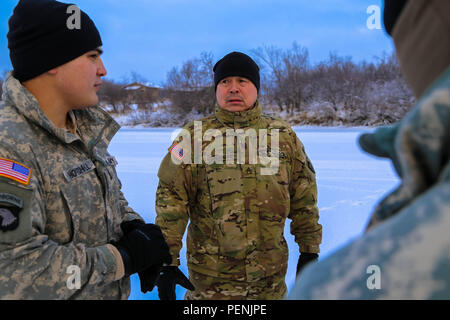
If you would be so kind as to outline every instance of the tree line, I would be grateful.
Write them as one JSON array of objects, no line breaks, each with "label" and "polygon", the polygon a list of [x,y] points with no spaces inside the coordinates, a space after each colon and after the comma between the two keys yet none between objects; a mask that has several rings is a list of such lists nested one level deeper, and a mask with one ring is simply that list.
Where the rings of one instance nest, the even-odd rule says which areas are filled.
[{"label": "tree line", "polygon": [[[290,48],[284,49],[273,46],[265,46],[250,50],[249,55],[260,65],[261,82],[260,99],[265,113],[276,115],[293,124],[330,125],[376,125],[391,124],[402,118],[415,102],[414,97],[401,75],[400,70],[395,54],[385,54],[371,62],[364,61],[357,63],[350,57],[344,57],[332,52],[326,60],[313,64],[310,60],[308,49],[294,42]],[[117,115],[133,113],[132,117],[135,123],[147,123],[151,125],[155,112],[171,114],[170,121],[166,120],[162,125],[181,125],[196,118],[213,113],[215,104],[215,97],[213,77],[213,67],[216,60],[212,53],[202,52],[199,57],[188,59],[180,65],[170,69],[162,86],[157,89],[157,95],[148,90],[123,90],[128,83],[146,83],[145,78],[134,72],[129,79],[119,81],[105,79],[99,91],[100,103],[110,112]]]},{"label": "tree line", "polygon": [[[399,66],[395,54],[386,55],[376,58],[374,62],[353,62],[351,57],[342,57],[335,53],[330,53],[328,59],[315,64],[311,64],[307,48],[294,43],[290,49],[281,49],[274,46],[264,46],[253,50],[249,53],[261,68],[261,90],[260,99],[266,113],[277,115],[294,124],[335,125],[374,125],[389,124],[401,119],[414,103],[414,97],[401,75]],[[211,53],[202,53],[200,57],[188,60],[180,67],[174,67],[169,71],[165,87],[171,95],[175,112],[209,114],[213,111],[215,99],[212,68],[214,59]]]}]

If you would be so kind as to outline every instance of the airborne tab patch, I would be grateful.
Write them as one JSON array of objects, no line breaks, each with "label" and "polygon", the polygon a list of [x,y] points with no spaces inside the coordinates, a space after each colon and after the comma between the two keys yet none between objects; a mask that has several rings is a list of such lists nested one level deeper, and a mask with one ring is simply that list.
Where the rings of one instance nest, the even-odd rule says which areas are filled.
[{"label": "airborne tab patch", "polygon": [[0,176],[2,176],[16,181],[25,185],[29,185],[30,175],[30,169],[22,164],[15,161],[3,158],[0,158]]},{"label": "airborne tab patch", "polygon": [[6,193],[0,193],[0,205],[3,203],[5,203],[11,206],[14,206],[19,208],[23,208],[23,200],[20,198],[12,194]]}]

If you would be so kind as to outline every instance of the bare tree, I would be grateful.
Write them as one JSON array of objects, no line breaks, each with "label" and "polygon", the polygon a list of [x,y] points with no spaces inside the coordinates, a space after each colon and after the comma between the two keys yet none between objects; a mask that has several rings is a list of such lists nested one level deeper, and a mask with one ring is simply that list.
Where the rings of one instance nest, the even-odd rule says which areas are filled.
[{"label": "bare tree", "polygon": [[123,84],[115,82],[114,80],[103,79],[102,84],[99,90],[99,96],[100,102],[112,106],[112,113],[120,113],[124,108],[124,104],[126,104],[126,96],[123,91]]},{"label": "bare tree", "polygon": [[195,110],[201,113],[211,113],[214,109],[215,97],[213,83],[213,54],[203,52],[200,57],[188,60],[179,68],[175,67],[170,70],[167,76],[167,81],[164,88],[168,91],[173,107],[185,113]]},{"label": "bare tree", "polygon": [[305,89],[308,83],[309,61],[309,57],[308,50],[294,42],[291,49],[284,51],[283,50],[272,46],[268,47],[259,48],[253,52],[260,65],[264,65],[263,72],[263,84],[262,86],[265,97],[269,102],[274,103],[279,107],[280,111],[286,110],[291,114],[301,110],[301,106],[305,99],[304,94]]},{"label": "bare tree", "polygon": [[[395,54],[384,54],[380,57],[376,57],[370,62],[363,61],[358,63],[353,62],[351,57],[343,57],[332,51],[327,59],[313,65],[310,64],[308,50],[294,42],[290,49],[282,49],[272,46],[260,47],[251,51],[261,70],[261,90],[260,97],[263,102],[277,106],[280,112],[287,112],[288,120],[295,124],[339,125],[343,124],[356,125],[376,125],[393,123],[403,117],[414,103],[414,97],[401,75],[400,70]],[[184,123],[197,114],[209,114],[214,111],[215,97],[213,82],[213,70],[214,61],[212,53],[203,52],[199,57],[187,60],[179,67],[174,67],[169,71],[163,88],[157,90],[158,99],[169,99],[171,103],[164,106],[173,114],[170,120],[174,123]],[[102,101],[112,106],[114,112],[123,112],[132,103],[138,104],[139,108],[147,110],[150,103],[156,98],[152,90],[133,91],[132,96],[123,89],[124,84],[111,81],[104,81],[100,93]],[[145,79],[136,72],[131,72],[131,78],[127,80],[145,85]]]},{"label": "bare tree", "polygon": [[136,71],[135,72],[134,70],[130,72],[130,81],[128,82],[136,82],[144,84],[147,82],[147,79]]},{"label": "bare tree", "polygon": [[331,103],[336,110],[340,104],[348,108],[354,108],[358,107],[363,99],[363,94],[367,81],[360,67],[353,63],[350,57],[340,57],[334,53],[330,53],[329,60],[324,63],[319,63],[316,68],[318,75],[319,82],[316,86],[317,93],[322,99]]}]

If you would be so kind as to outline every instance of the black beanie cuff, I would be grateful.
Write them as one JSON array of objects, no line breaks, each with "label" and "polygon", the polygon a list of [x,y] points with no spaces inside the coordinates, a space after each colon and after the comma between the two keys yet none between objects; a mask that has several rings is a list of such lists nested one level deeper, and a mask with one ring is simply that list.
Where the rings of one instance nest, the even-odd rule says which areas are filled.
[{"label": "black beanie cuff", "polygon": [[49,56],[39,60],[36,59],[35,52],[43,52],[48,49],[46,44],[43,42],[43,48],[38,47],[31,51],[25,52],[22,54],[17,54],[15,58],[15,66],[13,71],[13,75],[18,81],[23,82],[32,79],[52,69],[65,64],[77,58],[90,51],[102,46],[102,41],[93,37],[82,41],[75,41],[61,45],[57,50],[58,54],[53,56],[50,60]]}]

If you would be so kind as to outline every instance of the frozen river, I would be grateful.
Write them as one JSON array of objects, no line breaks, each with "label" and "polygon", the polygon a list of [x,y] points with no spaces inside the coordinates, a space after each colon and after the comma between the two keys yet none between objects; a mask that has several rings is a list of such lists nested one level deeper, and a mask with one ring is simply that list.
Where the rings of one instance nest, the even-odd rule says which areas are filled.
[{"label": "frozen river", "polygon": [[[354,238],[361,234],[375,205],[381,197],[397,185],[399,180],[388,161],[375,158],[363,153],[357,145],[357,137],[362,133],[374,130],[363,128],[324,128],[294,127],[294,128],[315,168],[318,186],[318,201],[321,223],[323,227],[323,237],[320,258],[324,257]],[[176,129],[172,128],[131,129],[122,128],[113,139],[109,148],[110,153],[118,160],[118,174],[123,186],[122,189],[131,207],[145,218],[147,222],[155,222],[155,195],[158,182],[157,173],[161,161],[171,144],[172,137]],[[298,247],[289,231],[290,220],[286,220],[285,235],[290,251],[288,272],[285,280],[290,290],[294,284],[296,267],[298,258]],[[130,299],[158,299],[156,287],[151,293],[141,294],[138,276],[133,274]],[[180,254],[183,273],[187,274],[185,247]],[[183,299],[185,290],[177,285],[177,299]]]}]

